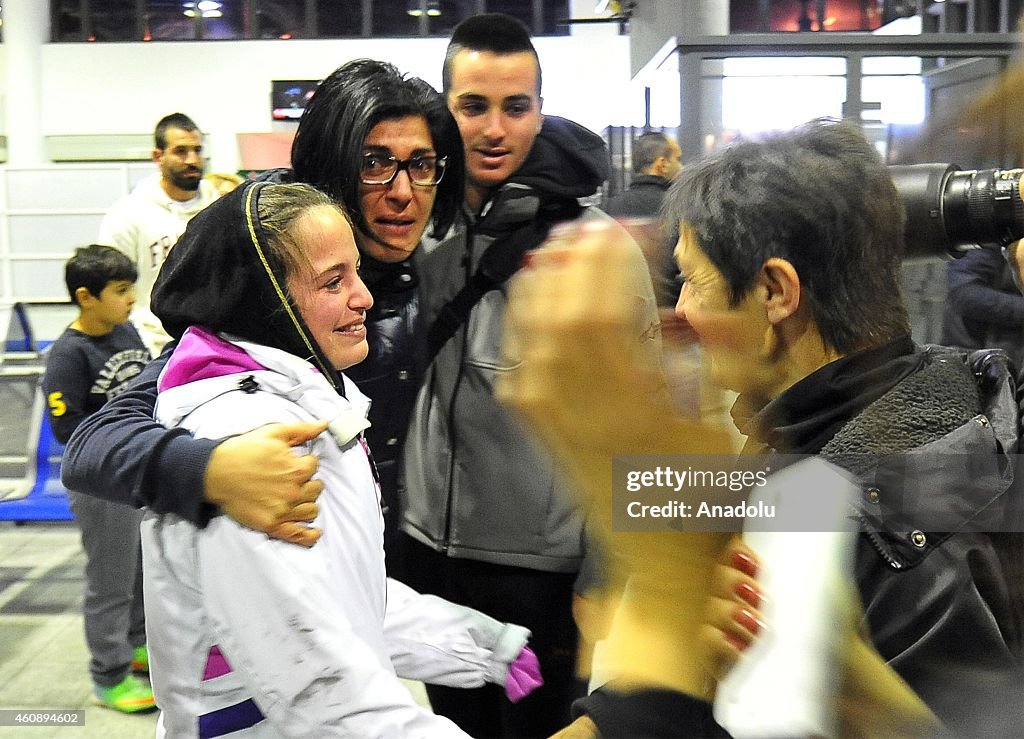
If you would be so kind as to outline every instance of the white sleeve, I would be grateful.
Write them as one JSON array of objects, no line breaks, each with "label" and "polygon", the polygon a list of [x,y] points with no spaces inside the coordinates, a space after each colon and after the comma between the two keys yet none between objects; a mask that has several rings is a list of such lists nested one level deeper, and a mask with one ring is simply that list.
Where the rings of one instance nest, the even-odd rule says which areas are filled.
[{"label": "white sleeve", "polygon": [[263,534],[242,527],[224,515],[214,519],[199,537],[199,572],[204,601],[223,654],[251,690],[253,699],[278,732],[287,737],[350,737],[358,739],[381,737],[467,737],[453,723],[417,705],[406,687],[379,660],[371,648],[355,635],[328,585],[323,545],[306,548],[270,539]]},{"label": "white sleeve", "polygon": [[510,662],[515,660],[527,642],[531,632],[524,627],[500,622],[476,610],[451,603],[438,597],[420,594],[402,583],[388,578],[384,634],[392,664],[400,677],[459,688],[478,687],[488,682],[504,685]]}]

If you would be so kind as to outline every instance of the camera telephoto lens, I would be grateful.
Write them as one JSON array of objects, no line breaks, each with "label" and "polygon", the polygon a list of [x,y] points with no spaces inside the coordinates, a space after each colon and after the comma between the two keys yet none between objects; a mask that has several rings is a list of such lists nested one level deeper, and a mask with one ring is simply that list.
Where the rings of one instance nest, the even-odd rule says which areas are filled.
[{"label": "camera telephoto lens", "polygon": [[976,245],[998,248],[1024,237],[1024,203],[1021,199],[1020,185],[1024,169],[961,170],[956,164],[891,165],[888,169],[904,202],[907,216],[906,231],[906,256],[934,255],[946,252],[955,256],[962,253],[961,247]]}]

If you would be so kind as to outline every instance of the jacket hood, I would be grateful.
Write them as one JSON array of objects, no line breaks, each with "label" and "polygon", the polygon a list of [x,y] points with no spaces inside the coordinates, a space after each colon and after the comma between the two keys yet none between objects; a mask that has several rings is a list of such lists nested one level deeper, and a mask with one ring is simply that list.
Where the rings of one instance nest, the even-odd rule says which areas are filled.
[{"label": "jacket hood", "polygon": [[609,154],[602,138],[588,129],[569,120],[556,116],[545,116],[542,127],[523,166],[510,178],[508,182],[528,186],[545,193],[574,198],[588,197],[596,193],[610,174]]},{"label": "jacket hood", "polygon": [[323,354],[287,292],[284,267],[273,255],[259,220],[257,207],[262,189],[272,183],[262,181],[246,183],[213,203],[190,220],[183,235],[171,250],[159,273],[152,292],[151,309],[172,337],[179,340],[189,326],[201,326],[213,332],[229,334],[248,341],[276,348],[311,362],[340,393],[343,387],[340,376]]}]

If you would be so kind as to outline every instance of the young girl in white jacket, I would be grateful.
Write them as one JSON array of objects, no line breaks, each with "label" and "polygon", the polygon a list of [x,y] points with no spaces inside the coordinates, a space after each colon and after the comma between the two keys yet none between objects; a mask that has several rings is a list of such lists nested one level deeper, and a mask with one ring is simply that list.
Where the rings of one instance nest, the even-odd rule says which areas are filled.
[{"label": "young girl in white jacket", "polygon": [[244,185],[194,218],[166,261],[153,294],[153,307],[178,344],[160,379],[157,419],[199,437],[219,439],[274,422],[328,420],[330,429],[307,450],[319,455],[321,540],[311,549],[277,541],[219,515],[203,530],[174,515],[148,511],[143,523],[145,595],[153,688],[161,710],[157,736],[182,737],[465,737],[453,723],[418,706],[396,676],[463,687],[499,682],[514,694],[519,676],[536,672],[526,630],[411,589],[386,577],[382,544],[383,520],[372,458],[362,438],[369,402],[339,371],[360,361],[368,354],[363,316],[373,301],[358,273],[358,254],[347,217],[329,198],[309,186],[261,183]]}]

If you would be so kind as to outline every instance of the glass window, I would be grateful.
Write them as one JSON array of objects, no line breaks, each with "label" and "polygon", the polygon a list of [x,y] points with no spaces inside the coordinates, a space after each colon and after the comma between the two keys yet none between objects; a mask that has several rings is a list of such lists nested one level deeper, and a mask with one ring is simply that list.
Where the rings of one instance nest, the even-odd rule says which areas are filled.
[{"label": "glass window", "polygon": [[371,36],[378,37],[394,37],[419,35],[419,18],[409,14],[410,4],[418,8],[418,0],[374,0],[372,22]]},{"label": "glass window", "polygon": [[280,39],[309,37],[305,14],[305,0],[258,0],[254,30],[249,34],[264,39]]},{"label": "glass window", "polygon": [[568,2],[560,0],[547,0],[543,6],[543,29],[534,29],[535,35],[569,35],[569,25],[560,22],[567,18],[571,17],[571,10]]},{"label": "glass window", "polygon": [[51,7],[51,37],[53,41],[61,42],[82,41],[84,32],[80,4],[77,0],[53,0]]},{"label": "glass window", "polygon": [[[197,25],[199,21],[194,17],[186,16],[181,1],[165,0],[147,0],[146,5],[144,36],[145,40],[186,40],[198,38]],[[108,0],[91,0],[93,8],[94,15],[99,12],[99,6],[108,4]]]},{"label": "glass window", "polygon": [[359,37],[362,33],[363,14],[362,9],[362,0],[318,0],[316,4],[318,35],[322,37]]},{"label": "glass window", "polygon": [[87,41],[128,41],[139,40],[140,29],[137,20],[136,5],[135,0],[110,0],[100,4],[94,5],[91,20]]},{"label": "glass window", "polygon": [[[728,58],[721,62],[721,130],[708,131],[715,137],[716,144],[738,135],[750,135],[773,130],[787,129],[816,117],[841,117],[846,96],[846,60],[842,58],[808,57],[773,57],[769,58]],[[717,62],[705,62],[705,70],[711,74],[719,68]]]},{"label": "glass window", "polygon": [[[486,12],[493,13],[504,13],[517,18],[525,24],[531,31],[535,31],[534,26],[534,2],[529,0],[487,0],[486,5]],[[563,18],[568,16],[562,15]]]},{"label": "glass window", "polygon": [[568,16],[568,0],[425,0],[426,17],[420,17],[421,0],[51,0],[51,38],[55,41],[109,41],[277,38],[398,37],[426,35],[446,38],[461,19],[480,12],[503,12],[520,19],[536,34],[567,34],[567,26],[557,23]]}]

